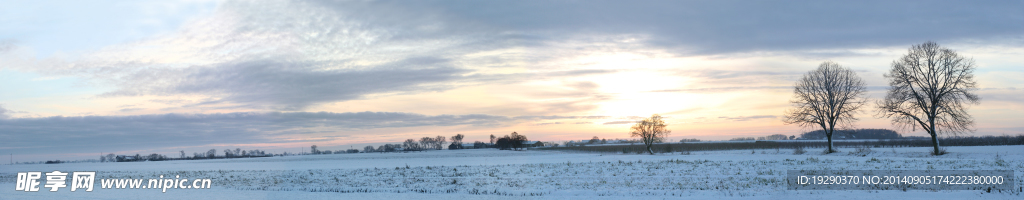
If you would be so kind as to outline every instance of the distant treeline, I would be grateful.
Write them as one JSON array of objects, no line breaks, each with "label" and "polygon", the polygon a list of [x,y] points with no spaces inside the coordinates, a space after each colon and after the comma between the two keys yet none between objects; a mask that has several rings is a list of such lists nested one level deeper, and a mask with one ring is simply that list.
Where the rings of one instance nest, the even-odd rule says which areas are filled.
[{"label": "distant treeline", "polygon": [[[99,162],[129,162],[152,161],[184,160],[216,159],[237,158],[266,157],[270,157],[275,156],[260,150],[243,150],[239,148],[233,149],[224,149],[222,156],[217,156],[218,153],[216,149],[211,149],[205,152],[199,153],[195,153],[191,156],[186,155],[185,151],[179,151],[179,154],[177,158],[165,156],[165,155],[155,153],[147,155],[142,155],[138,154],[132,155],[116,155],[112,153],[100,156]],[[59,162],[47,163],[48,164],[58,164],[63,162]]]},{"label": "distant treeline", "polygon": [[[655,144],[654,150],[662,152],[678,152],[701,151],[724,150],[765,149],[775,149],[784,148],[788,149],[803,148],[827,148],[827,143],[823,141],[789,141],[785,142],[769,141],[756,141],[754,142],[716,142],[694,143],[667,143]],[[986,146],[1009,145],[1024,145],[1024,135],[1019,135],[1015,136],[986,136],[954,137],[940,138],[939,142],[945,146]],[[875,141],[835,141],[834,146],[839,147],[855,148],[860,147],[886,148],[903,147],[932,147],[931,141],[924,139],[880,139]],[[605,152],[642,153],[645,148],[643,145],[617,145],[613,146],[572,146],[564,147],[542,148],[548,150],[571,150]]]},{"label": "distant treeline", "polygon": [[[490,143],[478,141],[473,142],[472,145],[465,145],[463,140],[465,136],[461,134],[457,134],[448,138],[439,135],[435,137],[423,137],[418,140],[414,139],[408,139],[400,144],[383,144],[377,147],[371,146],[365,146],[362,150],[354,149],[332,151],[319,149],[316,145],[310,146],[311,154],[331,154],[354,153],[370,153],[379,152],[377,153],[420,151],[429,150],[441,150],[446,148],[449,150],[454,150],[472,148],[497,148],[503,150],[517,150],[538,145],[542,145],[543,143],[526,144],[527,140],[526,136],[513,131],[510,135],[506,135],[502,137],[497,137],[492,134]],[[448,143],[448,139],[452,140],[449,145],[444,145]]]},{"label": "distant treeline", "polygon": [[[904,137],[895,131],[886,129],[855,129],[853,130],[836,130],[833,134],[833,139],[899,139]],[[826,139],[825,131],[821,130],[817,130],[804,133],[799,137],[802,139],[809,139],[813,140]]]},{"label": "distant treeline", "polygon": [[[855,129],[851,130],[836,130],[833,134],[833,140],[854,139],[886,139],[925,138],[927,137],[904,137],[895,131],[886,129]],[[827,139],[824,130],[817,130],[815,131],[805,132],[798,137],[795,135],[785,136],[787,135],[778,134],[762,137],[740,137],[731,139],[728,141],[739,141],[762,140],[793,140],[797,139],[808,140],[822,140]]]}]

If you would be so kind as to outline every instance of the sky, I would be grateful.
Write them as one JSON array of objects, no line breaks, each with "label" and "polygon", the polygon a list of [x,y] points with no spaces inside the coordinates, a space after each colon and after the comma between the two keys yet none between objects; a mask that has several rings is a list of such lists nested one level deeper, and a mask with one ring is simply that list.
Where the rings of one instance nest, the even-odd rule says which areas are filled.
[{"label": "sky", "polygon": [[[129,154],[200,152],[210,149],[237,148],[297,152],[314,144],[326,150],[341,150],[429,136],[464,134],[467,142],[489,140],[489,135],[503,136],[514,131],[536,141],[560,141],[599,138],[629,138],[629,127],[635,120],[655,114],[664,116],[672,132],[669,139],[723,140],[776,134],[795,135],[814,129],[783,124],[781,116],[790,107],[794,82],[821,63],[830,60],[855,71],[867,83],[869,103],[884,97],[888,84],[883,75],[912,45],[933,41],[975,61],[980,104],[968,107],[975,121],[973,135],[1014,135],[1024,133],[1024,19],[1024,1],[862,1],[852,5],[837,1],[364,1],[181,1],[3,1],[0,10],[0,153],[15,155],[13,160],[88,159],[104,153]],[[872,103],[858,113],[855,128],[894,128],[888,119],[879,119]],[[927,136],[919,130],[897,130],[907,136]]]}]

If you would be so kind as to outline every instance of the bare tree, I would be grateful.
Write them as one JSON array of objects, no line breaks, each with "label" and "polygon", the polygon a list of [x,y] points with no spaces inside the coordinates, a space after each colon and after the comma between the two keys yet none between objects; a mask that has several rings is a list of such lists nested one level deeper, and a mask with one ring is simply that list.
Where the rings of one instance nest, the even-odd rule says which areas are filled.
[{"label": "bare tree", "polygon": [[419,150],[419,144],[413,139],[407,139],[403,144],[403,148],[408,151],[409,150]]},{"label": "bare tree", "polygon": [[511,137],[507,135],[497,139],[494,145],[501,150],[509,150],[513,148],[512,141]]},{"label": "bare tree", "polygon": [[167,158],[164,156],[159,154],[153,153],[146,157],[147,160],[150,161],[157,161],[164,160]]},{"label": "bare tree", "polygon": [[473,147],[474,149],[478,149],[487,148],[487,144],[480,141],[476,141],[473,143]]},{"label": "bare tree", "polygon": [[428,137],[425,137],[421,138],[419,142],[420,142],[421,148],[425,149],[429,148],[433,148],[434,138]]},{"label": "bare tree", "polygon": [[434,142],[434,148],[438,150],[444,149],[443,148],[445,143],[447,143],[446,138],[446,137],[438,135],[438,136],[435,137]]},{"label": "bare tree", "polygon": [[941,47],[937,44],[929,41],[920,45],[914,45],[909,49],[907,54],[898,60],[893,61],[891,70],[884,75],[889,81],[890,87],[884,99],[877,102],[878,116],[891,119],[892,124],[902,129],[911,128],[914,132],[918,128],[925,130],[931,137],[933,145],[933,154],[942,155],[937,138],[938,133],[953,135],[969,132],[973,132],[973,119],[966,111],[966,104],[979,104],[980,98],[972,92],[977,89],[973,74],[975,67],[974,60],[959,55],[953,50]]},{"label": "bare tree", "polygon": [[319,151],[316,145],[311,145],[311,154],[319,154]]},{"label": "bare tree", "polygon": [[492,133],[490,136],[490,144],[493,145],[495,144],[495,140],[496,138]]},{"label": "bare tree", "polygon": [[663,138],[668,136],[671,131],[666,128],[667,126],[660,115],[654,114],[650,117],[637,122],[634,126],[631,127],[630,137],[640,137],[646,146],[649,153],[653,155],[652,145],[657,142],[661,142]]},{"label": "bare tree", "polygon": [[401,148],[403,146],[399,144],[385,144],[378,147],[378,151],[383,152],[394,152],[397,148]]},{"label": "bare tree", "polygon": [[178,153],[180,153],[180,158],[183,159],[187,156],[186,155],[184,151],[182,150]]},{"label": "bare tree", "polygon": [[215,149],[211,149],[207,151],[207,158],[215,158],[216,151]]},{"label": "bare tree", "polygon": [[506,138],[509,138],[509,142],[513,150],[519,150],[523,148],[524,148],[524,142],[527,142],[528,138],[524,135],[516,133],[518,132],[514,132],[509,135],[511,136],[506,136]]},{"label": "bare tree", "polygon": [[449,145],[449,149],[453,149],[454,146],[454,149],[461,149],[463,148],[462,143],[462,141],[465,135],[459,134],[456,135],[451,137],[451,141],[452,140],[450,147]]},{"label": "bare tree", "polygon": [[371,145],[372,146],[368,146],[364,147],[364,153],[368,153],[375,152],[375,150],[373,146]]},{"label": "bare tree", "polygon": [[864,82],[853,70],[841,66],[835,62],[825,61],[819,65],[817,69],[810,71],[799,80],[794,88],[794,99],[790,101],[796,108],[786,111],[783,121],[787,124],[794,124],[804,127],[815,127],[820,128],[825,132],[828,142],[828,153],[835,152],[833,144],[833,134],[837,127],[842,128],[852,128],[853,124],[857,119],[853,115],[865,104],[864,96],[866,89]]}]

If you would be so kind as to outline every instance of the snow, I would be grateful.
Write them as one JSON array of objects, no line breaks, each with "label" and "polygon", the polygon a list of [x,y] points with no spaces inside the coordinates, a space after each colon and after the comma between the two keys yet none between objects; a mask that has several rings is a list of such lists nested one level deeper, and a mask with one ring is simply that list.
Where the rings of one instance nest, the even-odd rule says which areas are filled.
[{"label": "snow", "polygon": [[[559,199],[572,198],[617,199],[709,198],[720,199],[779,199],[800,198],[875,199],[879,198],[924,199],[964,198],[969,199],[1023,199],[1021,192],[941,191],[804,191],[786,190],[785,180],[786,170],[813,169],[854,170],[893,169],[904,170],[944,169],[959,170],[1015,170],[1016,189],[1023,186],[1024,146],[986,146],[982,147],[947,147],[950,154],[930,157],[928,147],[896,148],[876,148],[868,153],[856,153],[854,149],[841,148],[839,153],[822,155],[823,149],[806,149],[808,153],[794,156],[791,150],[761,150],[695,151],[689,155],[671,154],[645,155],[639,154],[568,152],[546,150],[504,151],[489,149],[446,150],[403,153],[367,153],[210,160],[115,163],[72,163],[49,165],[0,165],[0,198],[54,199],[61,198],[116,199],[135,197],[176,199],[191,198],[216,199],[285,199],[306,198],[315,199],[358,198],[377,199],[403,197],[418,199],[508,199],[517,198]],[[13,190],[16,173],[30,171],[96,171],[98,175],[95,192],[71,192],[66,188],[56,192],[25,192]],[[169,189],[164,194],[158,189],[99,189],[99,179],[114,178],[157,178],[161,175],[213,179],[213,189]]]}]

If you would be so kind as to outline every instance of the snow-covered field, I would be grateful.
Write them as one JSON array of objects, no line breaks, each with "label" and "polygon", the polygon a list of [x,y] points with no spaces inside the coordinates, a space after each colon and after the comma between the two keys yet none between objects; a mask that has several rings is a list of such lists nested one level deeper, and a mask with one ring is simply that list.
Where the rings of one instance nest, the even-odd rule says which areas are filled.
[{"label": "snow-covered field", "polygon": [[[877,148],[868,153],[855,154],[853,149],[840,149],[841,153],[821,155],[822,149],[808,149],[805,155],[793,155],[792,150],[743,150],[694,152],[690,155],[670,154],[653,155],[588,153],[532,150],[526,151],[502,151],[491,149],[399,153],[341,154],[241,159],[118,163],[79,163],[48,165],[0,165],[0,199],[47,199],[66,198],[121,199],[126,197],[168,199],[198,198],[207,199],[393,199],[398,198],[431,199],[553,199],[595,198],[600,199],[658,199],[669,198],[726,199],[741,198],[770,199],[867,199],[888,198],[913,199],[1024,199],[1020,192],[946,191],[797,191],[786,189],[786,170],[810,169],[865,170],[885,169],[902,170],[951,169],[1014,170],[1017,190],[1021,187],[1024,174],[1024,146],[989,146],[985,147],[948,147],[950,154],[936,157],[928,155],[929,148]],[[69,192],[68,187],[56,192],[26,192],[13,190],[17,172],[35,171],[48,172],[53,170],[68,171],[96,171],[98,175],[95,192]],[[213,178],[213,189],[169,189],[164,194],[158,189],[99,189],[99,179],[118,178],[159,178],[160,175],[193,179],[200,178]]]}]

